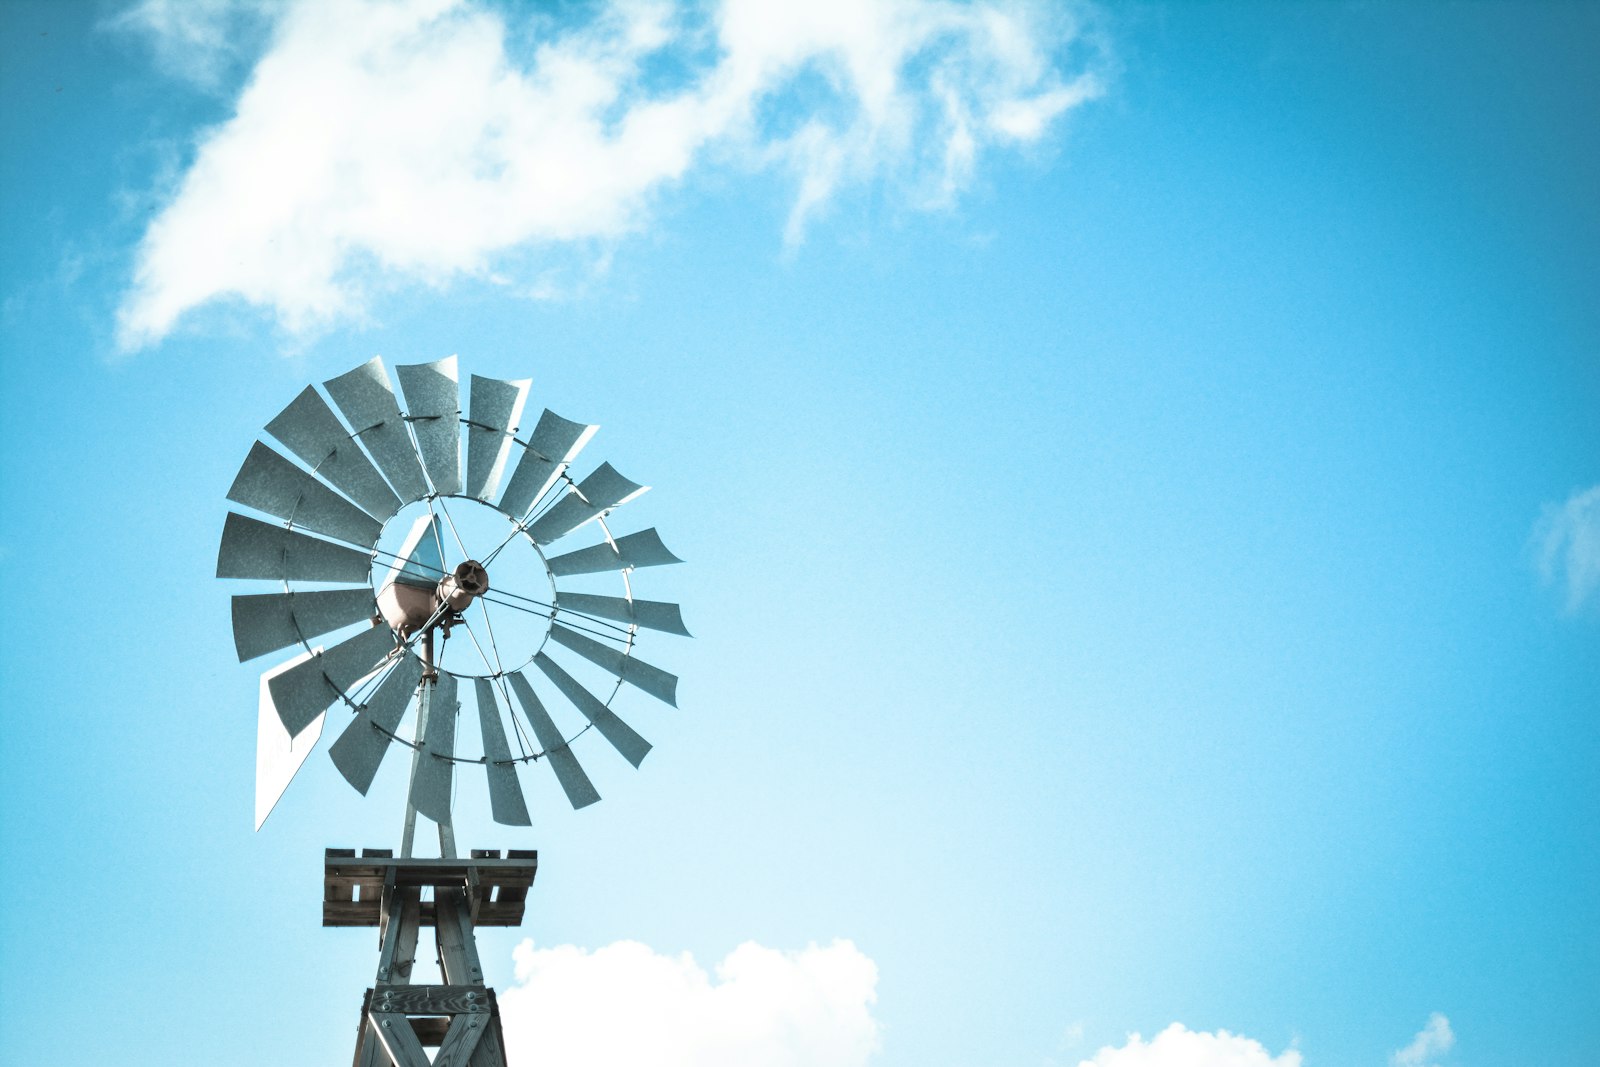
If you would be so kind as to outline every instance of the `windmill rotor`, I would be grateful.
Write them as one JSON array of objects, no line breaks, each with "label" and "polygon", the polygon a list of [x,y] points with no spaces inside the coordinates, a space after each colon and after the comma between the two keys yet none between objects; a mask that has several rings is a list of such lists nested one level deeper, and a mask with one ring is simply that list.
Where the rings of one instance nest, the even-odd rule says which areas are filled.
[{"label": "windmill rotor", "polygon": [[[525,417],[531,382],[470,376],[464,406],[455,356],[443,360],[393,368],[399,391],[379,357],[302,392],[268,423],[232,482],[216,576],[261,584],[232,598],[233,633],[239,661],[281,656],[262,676],[264,724],[270,707],[282,749],[295,753],[288,774],[258,775],[257,828],[327,723],[336,735],[327,751],[343,778],[364,795],[393,746],[413,751],[408,807],[448,827],[456,768],[482,766],[493,820],[504,825],[530,825],[520,771],[547,764],[574,809],[600,799],[572,747],[591,728],[635,768],[652,747],[612,707],[625,685],[676,707],[676,677],[635,655],[641,630],[688,636],[678,605],[633,597],[633,571],[679,562],[652,528],[615,536],[609,516],[648,490],[603,462],[579,476],[574,469],[597,427],[543,411],[535,420]],[[481,753],[457,750],[463,700],[476,706]],[[584,583],[619,580],[620,590],[599,593]],[[402,723],[416,707],[416,736],[402,737]]]}]

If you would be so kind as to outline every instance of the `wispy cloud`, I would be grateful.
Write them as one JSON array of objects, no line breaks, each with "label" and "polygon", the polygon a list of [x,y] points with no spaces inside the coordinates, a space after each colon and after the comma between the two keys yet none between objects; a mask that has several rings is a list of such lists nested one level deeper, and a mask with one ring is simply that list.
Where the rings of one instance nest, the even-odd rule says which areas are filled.
[{"label": "wispy cloud", "polygon": [[575,1067],[860,1067],[877,1051],[879,1026],[872,1014],[877,976],[875,964],[846,940],[789,953],[747,943],[735,949],[708,974],[689,954],[665,956],[638,942],[618,942],[590,952],[570,945],[538,950],[527,940],[515,950],[516,984],[498,996],[510,1062],[549,1063]]},{"label": "wispy cloud", "polygon": [[1124,1045],[1102,1047],[1092,1059],[1081,1061],[1078,1067],[1300,1067],[1302,1060],[1299,1051],[1289,1049],[1274,1057],[1261,1042],[1223,1030],[1212,1032],[1190,1030],[1180,1023],[1174,1022],[1146,1043],[1138,1033],[1131,1034]]},{"label": "wispy cloud", "polygon": [[1564,585],[1568,610],[1577,611],[1600,587],[1600,485],[1573,492],[1564,505],[1548,505],[1535,528],[1534,539],[1540,570],[1546,581]]},{"label": "wispy cloud", "polygon": [[252,48],[258,46],[263,33],[283,7],[282,0],[142,0],[107,20],[107,28],[137,34],[151,45],[157,65],[167,73],[212,91],[220,88],[225,74],[237,65],[249,60]]},{"label": "wispy cloud", "polygon": [[[612,0],[579,25],[558,25],[547,16],[506,14],[475,0],[304,0],[284,6],[228,120],[202,137],[190,166],[141,240],[132,286],[119,312],[119,336],[126,349],[154,343],[194,307],[228,297],[270,310],[285,329],[299,333],[362,312],[377,286],[494,276],[516,250],[605,245],[646,226],[659,193],[705,167],[787,173],[795,189],[784,238],[792,244],[843,189],[880,181],[918,208],[947,204],[967,186],[986,151],[1040,141],[1067,111],[1100,93],[1097,50],[1063,6],[988,0],[808,0],[798,3],[734,0],[688,10],[648,0]],[[218,21],[169,3],[146,3],[135,23],[190,57],[230,47]]]},{"label": "wispy cloud", "polygon": [[1436,1012],[1431,1014],[1427,1022],[1408,1045],[1391,1055],[1392,1067],[1437,1067],[1437,1058],[1449,1052],[1455,1043],[1455,1037],[1447,1017]]}]

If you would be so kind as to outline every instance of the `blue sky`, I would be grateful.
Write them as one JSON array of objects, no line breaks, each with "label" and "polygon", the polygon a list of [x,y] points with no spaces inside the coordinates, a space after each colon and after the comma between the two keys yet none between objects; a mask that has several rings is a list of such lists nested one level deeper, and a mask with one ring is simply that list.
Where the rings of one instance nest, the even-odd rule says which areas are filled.
[{"label": "blue sky", "polygon": [[[0,829],[12,885],[0,934],[6,1023],[18,1060],[170,1064],[175,1040],[259,1065],[346,1056],[376,951],[368,932],[319,927],[320,849],[395,844],[403,779],[392,767],[365,801],[316,753],[259,835],[250,828],[258,663],[236,664],[215,551],[231,479],[261,427],[301,390],[380,354],[393,365],[460,355],[463,372],[534,379],[531,404],[602,425],[587,454],[655,487],[616,513],[622,532],[654,525],[686,564],[639,575],[640,596],[681,602],[694,640],[654,639],[647,657],[682,676],[677,711],[625,692],[625,716],[657,746],[637,772],[601,748],[584,755],[606,800],[573,813],[543,771],[526,776],[533,830],[492,826],[480,782],[458,791],[462,845],[541,850],[527,925],[480,938],[518,1054],[576,1063],[660,1063],[1246,1065],[1588,1064],[1600,1057],[1600,415],[1600,168],[1597,9],[1579,4],[1190,4],[1028,9],[881,3],[865,21],[818,3],[793,27],[728,9],[682,11],[425,4],[393,9],[17,4],[0,10],[5,240],[0,242],[0,345],[5,361],[0,568],[23,605],[6,615]],[[31,1026],[24,990],[52,989],[89,1008],[63,1028]]]}]

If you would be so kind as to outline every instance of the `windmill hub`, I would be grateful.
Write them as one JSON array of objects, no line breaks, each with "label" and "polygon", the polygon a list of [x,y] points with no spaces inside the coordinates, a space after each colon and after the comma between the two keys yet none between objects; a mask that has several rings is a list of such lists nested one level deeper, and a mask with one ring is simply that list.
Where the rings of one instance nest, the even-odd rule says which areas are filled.
[{"label": "windmill hub", "polygon": [[489,590],[488,575],[483,565],[474,559],[459,564],[436,582],[428,583],[402,578],[386,585],[376,597],[380,613],[392,630],[406,638],[423,629],[439,626],[449,627],[474,600]]},{"label": "windmill hub", "polygon": [[477,597],[487,592],[489,587],[488,576],[485,567],[476,560],[467,560],[456,566],[454,571],[441,579],[436,588],[436,593],[442,603],[453,612],[460,613]]}]

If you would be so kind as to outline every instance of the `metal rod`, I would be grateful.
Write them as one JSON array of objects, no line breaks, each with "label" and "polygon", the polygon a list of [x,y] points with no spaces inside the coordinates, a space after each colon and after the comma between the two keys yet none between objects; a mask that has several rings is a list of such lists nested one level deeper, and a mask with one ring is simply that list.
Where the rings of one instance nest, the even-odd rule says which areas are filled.
[{"label": "metal rod", "polygon": [[[424,754],[424,740],[431,694],[436,678],[433,662],[433,634],[431,626],[424,634],[420,642],[423,671],[419,692],[419,707],[416,726],[410,781],[414,781],[420,762]],[[401,858],[411,858],[413,854],[417,812],[412,800],[408,781],[407,800],[401,847]]]}]

